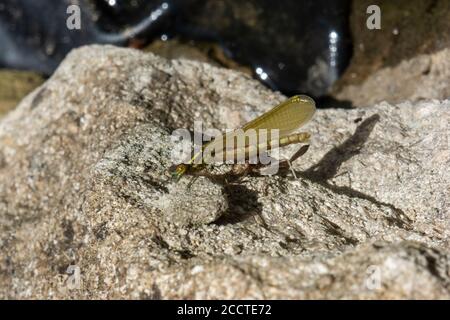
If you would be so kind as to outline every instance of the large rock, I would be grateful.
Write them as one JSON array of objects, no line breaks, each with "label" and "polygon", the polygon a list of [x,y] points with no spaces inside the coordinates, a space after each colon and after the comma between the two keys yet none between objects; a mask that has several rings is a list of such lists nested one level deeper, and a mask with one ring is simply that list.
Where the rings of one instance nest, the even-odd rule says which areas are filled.
[{"label": "large rock", "polygon": [[395,66],[386,67],[379,70],[370,75],[365,80],[358,84],[348,85],[336,91],[335,97],[341,100],[346,100],[351,101],[353,105],[360,107],[367,107],[383,101],[395,104],[407,100],[414,102],[429,99],[437,99],[442,100],[450,98],[450,48],[430,54],[423,54],[402,62]]},{"label": "large rock", "polygon": [[[419,94],[424,98],[438,98],[440,88],[449,82],[449,54],[447,49],[446,58],[438,52],[450,46],[450,2],[446,0],[422,0],[418,1],[402,0],[391,1],[387,0],[353,0],[351,5],[350,22],[353,51],[350,63],[344,73],[334,85],[339,88],[344,89],[350,85],[357,87],[363,82],[374,83],[376,73],[380,90],[375,85],[371,87],[372,93],[368,90],[365,95],[375,98],[381,94],[382,98],[391,103],[404,100],[411,100],[411,95],[415,95],[415,88],[419,88]],[[380,30],[366,27],[368,20],[372,15],[367,13],[367,9],[374,4],[380,8]],[[366,99],[362,101],[366,107],[374,104]],[[430,84],[435,85],[438,89],[433,88]],[[360,89],[370,89],[366,86]],[[441,59],[448,59],[446,63]],[[356,90],[352,92],[357,94]]]},{"label": "large rock", "polygon": [[[171,166],[170,154],[174,145],[169,134],[176,128],[192,128],[193,120],[202,120],[206,126],[223,129],[239,126],[285,98],[242,74],[196,62],[180,60],[168,61],[153,55],[112,47],[92,46],[73,51],[50,79],[0,122],[0,298],[414,298],[450,298],[450,271],[448,187],[450,101],[426,101],[393,105],[385,103],[363,109],[347,110],[332,109],[320,110],[306,129],[313,134],[310,150],[294,164],[296,178],[288,169],[274,176],[249,176],[233,183],[210,177],[200,177],[189,189],[187,177],[174,184],[166,170]],[[293,154],[298,146],[283,149],[283,155]]]}]

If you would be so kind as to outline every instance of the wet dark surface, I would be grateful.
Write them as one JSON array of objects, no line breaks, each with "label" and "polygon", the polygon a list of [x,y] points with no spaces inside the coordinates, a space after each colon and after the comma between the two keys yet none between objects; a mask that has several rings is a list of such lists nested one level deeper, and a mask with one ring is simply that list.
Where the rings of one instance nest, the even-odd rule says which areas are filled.
[{"label": "wet dark surface", "polygon": [[349,1],[304,0],[300,1],[288,0],[271,1],[267,0],[230,1],[208,0],[127,1],[123,0],[81,0],[81,30],[70,30],[66,27],[67,7],[74,1],[64,0],[0,0],[0,67],[33,70],[49,76],[71,49],[85,44],[106,43],[122,46],[142,47],[156,39],[180,38],[207,41],[218,44],[228,57],[251,69],[256,77],[269,86],[286,94],[305,93],[318,97],[325,95],[347,66],[351,53],[351,45],[348,27]]},{"label": "wet dark surface", "polygon": [[221,44],[232,58],[245,65],[251,66],[256,77],[274,89],[280,90],[288,95],[305,92],[317,97],[326,94],[331,85],[345,69],[351,56],[351,44],[348,25],[348,18],[350,8],[349,1],[343,0],[336,1],[314,0],[293,1],[289,0],[267,1],[256,0],[242,1],[237,0],[223,1],[207,1],[205,5],[199,5],[203,0],[192,0],[193,5],[182,9],[190,11],[179,14],[178,32],[188,37],[199,37],[208,38]]},{"label": "wet dark surface", "polygon": [[[69,16],[66,9],[74,2],[67,0],[0,0],[0,41],[1,45],[0,56],[0,67],[19,69],[32,70],[46,75],[50,75],[69,51],[82,45],[96,43],[107,43],[122,46],[128,45],[129,40],[141,35],[145,36],[152,33],[156,33],[161,26],[160,22],[169,15],[170,10],[168,6],[161,7],[163,1],[146,1],[146,5],[139,8],[140,16],[136,15],[136,19],[128,19],[136,24],[125,28],[125,16],[119,19],[120,11],[129,12],[128,17],[135,16],[132,8],[115,9],[104,0],[93,1],[85,0],[79,0],[80,8],[81,28],[72,30],[68,28],[66,23]],[[109,3],[122,2],[118,0],[109,0]]]}]

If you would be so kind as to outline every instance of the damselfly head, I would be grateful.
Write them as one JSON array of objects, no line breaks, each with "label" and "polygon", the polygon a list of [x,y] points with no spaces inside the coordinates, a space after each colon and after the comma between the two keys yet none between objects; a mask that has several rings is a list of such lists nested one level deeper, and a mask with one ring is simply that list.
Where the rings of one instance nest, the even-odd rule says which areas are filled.
[{"label": "damselfly head", "polygon": [[179,181],[180,177],[185,174],[187,170],[187,165],[185,164],[180,164],[176,166],[175,167],[171,173],[172,177],[175,181]]}]

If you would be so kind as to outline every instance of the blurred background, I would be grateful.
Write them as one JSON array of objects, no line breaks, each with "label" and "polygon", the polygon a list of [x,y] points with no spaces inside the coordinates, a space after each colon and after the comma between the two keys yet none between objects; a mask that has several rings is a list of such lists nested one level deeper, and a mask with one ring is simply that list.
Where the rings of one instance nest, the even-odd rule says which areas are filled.
[{"label": "blurred background", "polygon": [[[71,49],[84,45],[96,43],[130,47],[155,53],[170,59],[183,58],[204,61],[215,65],[242,71],[254,77],[269,87],[290,96],[299,93],[306,93],[318,99],[321,106],[352,107],[352,102],[335,99],[336,93],[346,86],[360,83],[371,74],[383,68],[396,65],[419,54],[429,54],[450,46],[450,0],[386,0],[382,1],[356,0],[167,0],[0,0],[0,115],[10,110],[28,93],[50,76]],[[367,7],[374,4],[381,8],[381,30],[370,30],[365,26],[368,18]],[[74,4],[80,9],[80,29],[67,28],[67,19],[75,13],[67,9]]]}]

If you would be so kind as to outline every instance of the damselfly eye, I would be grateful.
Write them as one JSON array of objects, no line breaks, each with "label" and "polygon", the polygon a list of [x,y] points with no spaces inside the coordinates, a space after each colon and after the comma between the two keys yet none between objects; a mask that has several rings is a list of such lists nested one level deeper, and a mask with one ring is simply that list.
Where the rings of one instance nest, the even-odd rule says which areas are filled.
[{"label": "damselfly eye", "polygon": [[181,165],[177,165],[172,172],[172,176],[175,180],[179,180],[183,174],[187,171],[187,166],[183,164],[179,164]]}]

